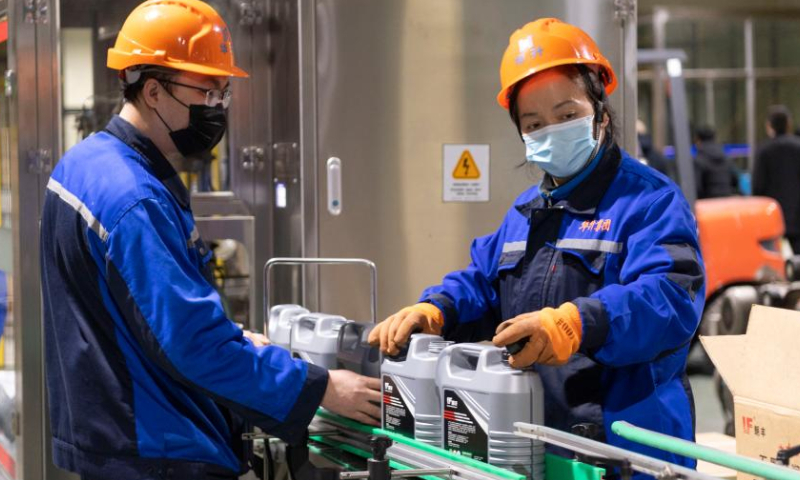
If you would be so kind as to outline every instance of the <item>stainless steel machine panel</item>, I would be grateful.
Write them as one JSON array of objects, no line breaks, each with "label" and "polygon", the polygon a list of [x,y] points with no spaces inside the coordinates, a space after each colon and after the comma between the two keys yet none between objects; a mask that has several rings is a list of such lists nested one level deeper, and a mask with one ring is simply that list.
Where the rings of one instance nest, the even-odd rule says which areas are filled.
[{"label": "stainless steel machine panel", "polygon": [[[494,232],[517,195],[539,180],[539,175],[523,164],[525,150],[506,112],[494,101],[499,88],[499,63],[512,31],[538,17],[554,16],[585,28],[597,41],[620,77],[620,87],[612,98],[623,124],[621,142],[630,149],[634,145],[635,101],[635,14],[632,2],[589,0],[562,1],[492,0],[306,0],[300,5],[301,91],[301,152],[305,177],[304,235],[306,256],[370,258],[379,268],[379,318],[416,301],[423,287],[439,282],[444,273],[468,265],[471,239]],[[443,203],[443,144],[490,144],[491,169],[490,201],[482,203]],[[352,272],[318,272],[306,277],[307,305],[318,296],[320,309],[366,320],[367,279]],[[328,210],[329,163],[339,159],[341,182],[341,211],[337,216]]]}]

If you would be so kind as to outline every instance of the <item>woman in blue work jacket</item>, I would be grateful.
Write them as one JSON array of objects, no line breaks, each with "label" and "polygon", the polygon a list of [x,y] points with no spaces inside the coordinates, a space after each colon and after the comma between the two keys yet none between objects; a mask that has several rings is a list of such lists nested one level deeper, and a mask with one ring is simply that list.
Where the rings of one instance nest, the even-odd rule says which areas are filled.
[{"label": "woman in blue work jacket", "polygon": [[459,340],[492,340],[495,345],[511,347],[510,365],[520,368],[534,364],[545,388],[545,425],[568,431],[578,424],[597,424],[602,441],[692,468],[695,461],[629,442],[611,432],[610,425],[618,420],[687,440],[694,439],[693,401],[685,370],[688,349],[704,307],[704,274],[693,213],[678,187],[663,175],[631,158],[615,141],[615,120],[607,99],[618,83],[610,65],[586,32],[555,19],[539,19],[513,33],[500,67],[502,88],[497,101],[508,110],[526,146],[526,159],[545,170],[543,181],[520,195],[495,233],[473,240],[470,265],[445,276],[441,284],[425,289],[419,302],[387,318],[371,333],[370,342],[395,355],[413,331],[421,331]]}]

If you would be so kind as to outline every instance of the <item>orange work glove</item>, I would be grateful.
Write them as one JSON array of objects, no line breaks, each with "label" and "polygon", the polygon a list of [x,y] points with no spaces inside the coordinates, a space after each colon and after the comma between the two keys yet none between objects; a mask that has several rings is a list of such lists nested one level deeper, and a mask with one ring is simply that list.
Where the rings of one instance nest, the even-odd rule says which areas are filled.
[{"label": "orange work glove", "polygon": [[386,319],[375,327],[369,335],[368,342],[373,346],[380,346],[381,351],[387,355],[394,356],[400,353],[400,347],[404,346],[413,333],[422,333],[440,335],[444,321],[443,313],[435,305],[428,303],[419,303],[403,309]]},{"label": "orange work glove", "polygon": [[575,304],[567,302],[562,305],[557,309],[548,308],[535,312],[518,316],[502,323],[497,327],[495,336],[492,341],[497,346],[502,347],[507,346],[523,339],[528,339],[521,351],[509,357],[509,364],[516,368],[523,368],[535,363],[550,365],[561,365],[566,363],[569,359],[579,348],[582,336],[582,324],[578,308]]}]

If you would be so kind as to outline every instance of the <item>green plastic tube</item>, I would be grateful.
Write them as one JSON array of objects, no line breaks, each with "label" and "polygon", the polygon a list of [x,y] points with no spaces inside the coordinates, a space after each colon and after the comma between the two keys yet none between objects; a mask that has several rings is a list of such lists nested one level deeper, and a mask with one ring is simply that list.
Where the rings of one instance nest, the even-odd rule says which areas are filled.
[{"label": "green plastic tube", "polygon": [[611,429],[616,434],[631,441],[673,453],[719,465],[770,480],[800,480],[800,474],[785,467],[771,464],[732,454],[666,435],[637,427],[625,422],[618,421],[613,423]]}]

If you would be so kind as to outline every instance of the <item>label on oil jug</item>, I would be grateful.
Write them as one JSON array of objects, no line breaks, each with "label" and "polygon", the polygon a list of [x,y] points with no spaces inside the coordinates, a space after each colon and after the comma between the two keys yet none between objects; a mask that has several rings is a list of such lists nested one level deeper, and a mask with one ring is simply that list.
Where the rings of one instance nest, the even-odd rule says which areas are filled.
[{"label": "label on oil jug", "polygon": [[453,390],[444,389],[443,412],[445,439],[444,448],[449,451],[484,462],[488,460],[488,436],[465,403]]},{"label": "label on oil jug", "polygon": [[390,375],[383,375],[383,401],[384,405],[383,412],[383,429],[401,434],[409,438],[414,438],[414,432],[415,424],[413,412],[409,407],[402,393]]}]

